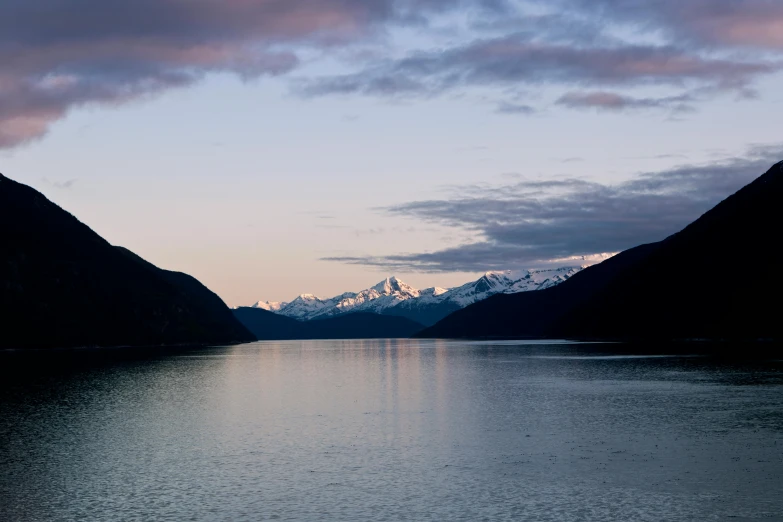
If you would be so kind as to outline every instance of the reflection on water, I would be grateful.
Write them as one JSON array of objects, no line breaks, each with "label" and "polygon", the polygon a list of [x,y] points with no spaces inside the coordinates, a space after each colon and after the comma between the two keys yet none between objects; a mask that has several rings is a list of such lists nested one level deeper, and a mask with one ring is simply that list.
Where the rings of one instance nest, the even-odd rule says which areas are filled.
[{"label": "reflection on water", "polygon": [[379,341],[262,342],[235,347],[167,350],[76,351],[0,354],[0,520],[428,520],[783,520],[783,363],[773,361],[737,362],[690,354],[665,354],[665,349],[640,352],[618,345],[513,342]]}]

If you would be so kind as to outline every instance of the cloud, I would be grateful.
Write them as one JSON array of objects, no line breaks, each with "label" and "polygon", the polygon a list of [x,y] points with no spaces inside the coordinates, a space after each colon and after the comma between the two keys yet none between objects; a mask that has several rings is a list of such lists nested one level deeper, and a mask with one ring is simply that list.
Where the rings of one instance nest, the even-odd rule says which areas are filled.
[{"label": "cloud", "polygon": [[500,11],[506,8],[504,0],[287,0],[136,0],[130,1],[100,0],[4,0],[0,27],[0,148],[13,147],[42,137],[53,122],[61,118],[73,108],[87,104],[118,104],[156,94],[164,90],[191,85],[211,73],[230,73],[245,79],[284,74],[300,65],[299,51],[304,48],[324,49],[371,39],[383,33],[388,24],[417,22],[436,12],[463,7],[468,4],[481,10]]},{"label": "cloud", "polygon": [[[603,110],[684,108],[724,91],[752,95],[754,82],[761,76],[780,71],[783,48],[783,3],[773,0],[533,0],[239,0],[3,0],[0,29],[0,148],[11,148],[43,137],[51,125],[77,106],[122,104],[193,84],[211,74],[231,74],[243,79],[286,75],[299,69],[303,62],[351,56],[348,74],[291,78],[293,90],[306,96],[363,95],[390,98],[435,96],[453,90],[494,89],[489,98],[499,113],[528,114],[540,107],[501,101],[510,88],[552,86],[560,89],[558,107],[590,107]],[[433,35],[431,47],[408,49],[390,34],[401,25],[443,28],[444,23],[456,36],[439,48]],[[371,60],[329,51],[345,46],[374,46]],[[641,86],[667,90],[662,95],[638,97],[626,91]],[[595,98],[597,93],[614,93],[615,100]],[[676,100],[700,91],[693,100]],[[454,19],[468,20],[462,28]]]},{"label": "cloud", "polygon": [[42,181],[47,184],[55,188],[59,189],[66,190],[70,189],[77,183],[78,179],[70,179],[63,181],[53,181],[43,177]]},{"label": "cloud", "polygon": [[[568,108],[592,108],[600,110],[658,109],[680,112],[693,110],[695,103],[726,92],[740,93],[742,99],[754,96],[753,84],[759,77],[780,71],[783,64],[783,3],[771,0],[694,0],[686,2],[678,0],[556,0],[552,2],[530,1],[520,5],[535,5],[535,10],[520,8],[514,14],[484,18],[470,26],[475,30],[473,41],[452,43],[445,47],[415,50],[400,58],[375,61],[346,74],[299,79],[294,88],[303,96],[350,95],[398,98],[429,97],[453,90],[494,89],[500,99],[502,90],[519,86],[557,86],[569,91],[559,97],[556,104]],[[624,92],[606,92],[606,87],[625,90],[638,87],[653,87],[668,92],[656,97],[637,97]],[[513,105],[500,102],[498,113],[514,113]],[[522,113],[534,112],[536,107],[522,106]],[[546,14],[528,14],[542,9]]]},{"label": "cloud", "polygon": [[612,92],[601,91],[581,92],[567,92],[557,100],[556,104],[579,109],[593,109],[601,111],[622,111],[636,109],[652,109],[667,108],[677,112],[685,112],[692,111],[694,98],[691,94],[656,98],[637,98]]},{"label": "cloud", "polygon": [[744,47],[765,50],[783,50],[783,3],[776,0],[645,0],[556,0],[558,9],[566,9],[609,21],[623,22],[634,27],[660,31],[670,38],[683,42],[690,42],[693,46]]},{"label": "cloud", "polygon": [[329,94],[402,95],[429,95],[460,87],[483,86],[505,86],[550,84],[641,85],[682,85],[690,80],[717,87],[736,88],[747,85],[756,75],[776,71],[775,65],[756,61],[742,61],[694,56],[677,47],[635,45],[607,47],[580,47],[542,43],[530,40],[528,35],[524,34],[494,39],[478,40],[464,46],[445,50],[420,53],[372,67],[358,73],[320,78],[304,82],[298,87],[301,93],[311,96]]},{"label": "cloud", "polygon": [[517,115],[530,115],[535,113],[536,109],[530,105],[507,102],[502,102],[497,106],[496,112],[504,114]]},{"label": "cloud", "polygon": [[0,148],[9,148],[43,136],[52,122],[63,117],[71,107],[91,103],[121,103],[170,88],[189,84],[196,80],[191,73],[158,71],[135,76],[133,78],[111,77],[96,78],[70,74],[62,75],[46,75],[40,78],[28,77],[14,77],[6,71],[0,71]]},{"label": "cloud", "polygon": [[783,145],[752,148],[744,158],[641,174],[624,183],[609,185],[577,179],[523,181],[498,187],[464,186],[461,195],[449,199],[412,202],[385,209],[387,213],[472,232],[478,237],[478,241],[432,252],[399,254],[384,256],[332,257],[325,260],[400,270],[442,272],[465,271],[469,272],[560,264],[562,260],[624,250],[639,244],[658,241],[681,229],[726,197],[757,177],[783,157]]}]

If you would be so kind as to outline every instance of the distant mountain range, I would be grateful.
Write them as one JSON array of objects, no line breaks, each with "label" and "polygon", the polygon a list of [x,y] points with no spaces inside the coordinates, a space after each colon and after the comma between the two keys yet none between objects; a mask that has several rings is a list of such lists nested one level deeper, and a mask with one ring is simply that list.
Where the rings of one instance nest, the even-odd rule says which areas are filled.
[{"label": "distant mountain range", "polygon": [[[488,273],[475,281],[453,289],[432,288],[418,290],[393,277],[361,292],[350,292],[325,300],[305,294],[288,303],[258,303],[253,307],[229,310],[219,297],[188,275],[159,269],[126,249],[113,246],[35,190],[0,175],[0,348],[29,348],[246,342],[258,339],[297,339],[418,337],[473,338],[553,338],[663,341],[677,339],[737,340],[783,339],[778,300],[783,293],[778,246],[783,216],[783,161],[681,231],[662,241],[633,248],[591,267]],[[698,271],[698,277],[683,278],[686,271]]]},{"label": "distant mountain range", "polygon": [[[637,340],[670,340],[681,339],[738,340],[783,339],[779,300],[783,292],[783,280],[779,274],[781,264],[779,246],[783,221],[783,165],[782,161],[753,182],[719,204],[683,230],[660,242],[636,247],[580,272],[561,285],[535,292],[494,296],[457,311],[418,335],[424,337],[469,338],[559,338]],[[700,276],[683,280],[683,270],[697,270]]]},{"label": "distant mountain range", "polygon": [[321,299],[311,294],[302,294],[290,302],[279,302],[259,301],[251,307],[273,312],[291,318],[305,321],[333,317],[343,314],[361,312],[405,317],[423,325],[432,325],[456,310],[499,293],[516,293],[549,288],[565,281],[580,271],[583,267],[566,267],[544,270],[527,270],[515,272],[488,272],[477,280],[455,288],[445,289],[436,287],[418,290],[394,277],[390,277],[370,288],[357,292],[347,292],[328,299]]},{"label": "distant mountain range", "polygon": [[235,317],[219,297],[188,275],[159,269],[127,250],[111,245],[85,225],[33,189],[0,175],[0,348],[45,348],[56,347],[224,343],[253,341],[254,337]]}]

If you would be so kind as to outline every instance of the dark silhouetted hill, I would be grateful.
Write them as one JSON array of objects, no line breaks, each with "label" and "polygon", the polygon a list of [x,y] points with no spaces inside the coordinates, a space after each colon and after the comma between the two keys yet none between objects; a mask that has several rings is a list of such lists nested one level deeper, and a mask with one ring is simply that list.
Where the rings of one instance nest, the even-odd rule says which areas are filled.
[{"label": "dark silhouetted hill", "polygon": [[[625,339],[721,339],[746,340],[783,338],[783,327],[778,300],[783,293],[783,284],[778,273],[781,263],[778,245],[783,221],[783,163],[779,163],[759,178],[722,202],[683,230],[658,243],[636,247],[579,273],[561,285],[545,290],[509,295],[498,295],[454,313],[419,334],[423,337]],[[698,267],[699,277],[683,282],[680,275],[690,267]]]},{"label": "dark silhouetted hill", "polygon": [[301,321],[257,308],[243,308],[233,310],[236,317],[260,340],[326,339],[366,339],[389,338],[409,338],[425,327],[407,318],[369,313],[350,313],[323,319],[315,319],[307,321]]},{"label": "dark silhouetted hill", "polygon": [[45,348],[54,347],[224,343],[252,341],[253,337],[235,318],[220,298],[189,275],[161,270],[125,249],[112,246],[84,224],[33,189],[0,175],[0,314],[2,325],[0,332],[0,348]]}]

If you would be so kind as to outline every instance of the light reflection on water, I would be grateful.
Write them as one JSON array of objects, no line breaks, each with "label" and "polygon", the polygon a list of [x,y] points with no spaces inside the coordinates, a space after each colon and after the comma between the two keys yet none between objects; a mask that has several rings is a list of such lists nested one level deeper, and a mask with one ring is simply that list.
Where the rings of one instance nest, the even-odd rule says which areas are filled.
[{"label": "light reflection on water", "polygon": [[702,520],[783,519],[783,366],[778,362],[729,362],[708,357],[632,351],[617,345],[515,342],[389,341],[260,342],[236,347],[169,350],[0,354],[3,381],[0,391],[0,520],[401,520]]}]

